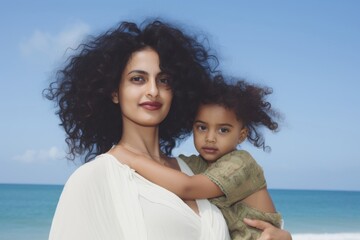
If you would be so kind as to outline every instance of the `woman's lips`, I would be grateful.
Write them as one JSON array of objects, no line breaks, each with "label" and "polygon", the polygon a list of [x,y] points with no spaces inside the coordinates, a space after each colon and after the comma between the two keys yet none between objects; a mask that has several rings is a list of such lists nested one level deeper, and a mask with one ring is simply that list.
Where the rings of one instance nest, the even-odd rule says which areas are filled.
[{"label": "woman's lips", "polygon": [[162,106],[162,104],[158,102],[146,101],[148,102],[144,102],[140,104],[140,106],[148,110],[152,111],[160,109]]}]

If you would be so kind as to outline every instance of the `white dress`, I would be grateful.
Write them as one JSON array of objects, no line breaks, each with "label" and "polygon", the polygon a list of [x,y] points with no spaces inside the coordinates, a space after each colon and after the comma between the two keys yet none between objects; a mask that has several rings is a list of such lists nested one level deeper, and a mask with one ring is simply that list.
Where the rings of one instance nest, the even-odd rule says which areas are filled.
[{"label": "white dress", "polygon": [[[52,223],[49,240],[120,240],[167,240],[171,239],[206,240],[229,240],[230,238],[225,221],[219,209],[206,200],[196,200],[199,210],[199,216],[192,209],[173,193],[147,180],[109,154],[102,154],[92,161],[78,168],[68,180],[61,195]],[[177,158],[181,171],[189,175],[193,174],[186,164],[179,158]]]}]

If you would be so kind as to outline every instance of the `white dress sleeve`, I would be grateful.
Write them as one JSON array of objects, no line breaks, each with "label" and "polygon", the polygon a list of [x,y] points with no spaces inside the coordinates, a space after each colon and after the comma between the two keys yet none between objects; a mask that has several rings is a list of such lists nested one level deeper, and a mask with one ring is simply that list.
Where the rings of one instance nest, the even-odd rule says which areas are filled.
[{"label": "white dress sleeve", "polygon": [[[220,210],[216,206],[212,204],[206,199],[197,199],[196,202],[198,206],[201,219],[201,235],[200,240],[218,240],[220,239],[225,240],[231,240],[230,236],[226,222]],[[182,172],[183,172],[190,176],[194,175],[190,168],[187,165],[181,158],[177,158],[177,160]]]},{"label": "white dress sleeve", "polygon": [[121,168],[113,166],[114,161],[108,160],[109,156],[103,154],[91,162],[85,164],[75,171],[66,184],[59,200],[52,224],[49,239],[52,240],[96,240],[147,239],[146,231],[138,198],[137,185],[128,180],[133,177],[132,170],[124,164]]}]

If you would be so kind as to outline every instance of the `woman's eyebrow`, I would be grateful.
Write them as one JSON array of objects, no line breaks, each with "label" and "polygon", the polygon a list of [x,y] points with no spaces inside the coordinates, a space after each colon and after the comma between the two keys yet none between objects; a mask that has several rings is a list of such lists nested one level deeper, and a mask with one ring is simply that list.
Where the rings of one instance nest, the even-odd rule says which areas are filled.
[{"label": "woman's eyebrow", "polygon": [[134,73],[142,74],[147,75],[149,74],[145,71],[143,70],[135,70],[137,69],[130,71],[127,75]]}]

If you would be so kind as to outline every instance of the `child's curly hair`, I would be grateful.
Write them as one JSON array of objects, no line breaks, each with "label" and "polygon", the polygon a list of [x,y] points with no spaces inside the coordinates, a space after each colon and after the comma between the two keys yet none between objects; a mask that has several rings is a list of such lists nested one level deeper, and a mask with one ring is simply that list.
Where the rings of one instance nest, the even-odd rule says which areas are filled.
[{"label": "child's curly hair", "polygon": [[265,151],[270,150],[270,147],[265,145],[265,140],[260,130],[261,127],[265,127],[272,131],[277,131],[279,127],[277,120],[281,119],[280,113],[271,108],[271,104],[266,99],[267,95],[272,94],[272,89],[268,87],[263,87],[249,83],[243,80],[234,81],[229,79],[232,83],[226,82],[224,77],[220,75],[217,75],[207,89],[205,95],[201,101],[201,104],[217,104],[235,112],[237,119],[241,121],[248,130],[247,138],[250,143],[257,147],[261,148]]},{"label": "child's curly hair", "polygon": [[46,98],[55,102],[58,109],[56,113],[60,116],[61,124],[66,133],[66,142],[69,148],[68,158],[73,159],[78,155],[85,155],[85,162],[90,161],[92,157],[107,151],[120,140],[122,133],[122,123],[121,110],[112,101],[111,96],[118,88],[122,73],[132,53],[147,48],[151,48],[159,54],[160,62],[160,69],[171,76],[171,86],[173,94],[172,106],[167,117],[160,125],[159,131],[161,150],[170,156],[177,140],[182,140],[191,133],[193,120],[204,88],[208,85],[211,74],[215,72],[218,63],[217,58],[209,53],[209,49],[194,37],[185,34],[180,29],[155,19],[155,21],[145,22],[139,26],[130,22],[123,22],[117,27],[89,40],[78,47],[75,54],[68,59],[67,65],[58,71],[55,80],[43,93]]}]

